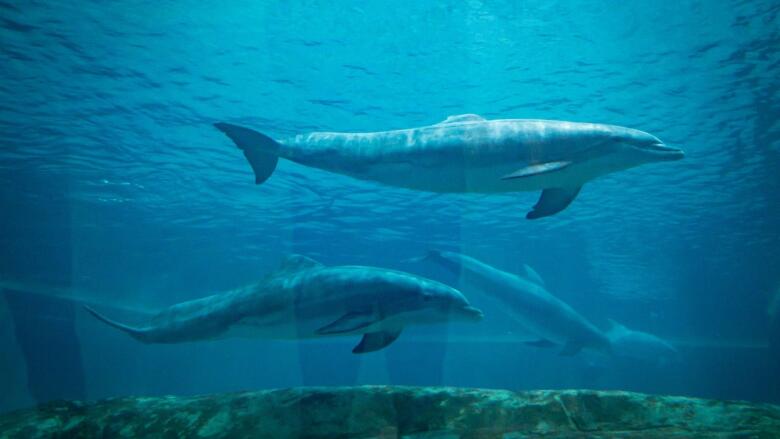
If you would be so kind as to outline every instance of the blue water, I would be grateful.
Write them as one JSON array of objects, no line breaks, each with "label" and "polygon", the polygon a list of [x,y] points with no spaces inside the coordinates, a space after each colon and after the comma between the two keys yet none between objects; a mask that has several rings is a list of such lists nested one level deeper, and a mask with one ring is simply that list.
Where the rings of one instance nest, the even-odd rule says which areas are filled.
[{"label": "blue water", "polygon": [[[58,397],[91,399],[130,394],[185,394],[306,385],[399,384],[468,386],[519,389],[587,387],[780,402],[778,312],[769,305],[780,289],[780,155],[779,4],[775,1],[675,1],[589,1],[297,2],[38,2],[0,3],[0,277],[9,291],[0,304],[0,368],[1,410]],[[96,322],[76,305],[84,300],[128,321],[142,321],[137,313],[239,286],[272,271],[287,253],[302,253],[328,264],[358,264],[394,268],[458,284],[435,267],[403,262],[432,248],[454,249],[516,273],[525,262],[541,273],[551,291],[603,329],[610,318],[670,340],[681,350],[682,362],[674,365],[560,356],[554,351],[522,346],[514,323],[486,304],[486,320],[475,326],[449,326],[409,331],[385,351],[364,356],[351,355],[352,338],[303,343],[251,340],[175,345],[143,345]],[[687,152],[685,160],[649,165],[610,175],[587,184],[570,208],[552,217],[528,222],[523,216],[538,199],[538,193],[441,195],[388,187],[282,161],[271,179],[257,187],[244,157],[212,124],[220,120],[248,126],[278,138],[309,131],[376,131],[428,125],[460,113],[476,113],[488,118],[539,118],[615,124],[644,130]]]}]

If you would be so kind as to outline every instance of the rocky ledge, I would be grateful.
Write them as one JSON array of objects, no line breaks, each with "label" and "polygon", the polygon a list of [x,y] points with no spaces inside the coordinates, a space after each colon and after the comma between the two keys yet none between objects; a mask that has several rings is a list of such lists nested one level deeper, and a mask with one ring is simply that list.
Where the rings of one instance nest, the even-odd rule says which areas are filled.
[{"label": "rocky ledge", "polygon": [[460,388],[367,386],[334,388],[298,388],[190,397],[122,397],[92,403],[76,402],[55,402],[31,409],[0,415],[0,438],[92,437],[193,437],[214,438],[305,437],[309,438],[358,437],[464,438],[619,437],[663,438],[678,437],[780,437],[780,406],[653,395],[616,391],[588,391],[574,390],[517,392]]}]

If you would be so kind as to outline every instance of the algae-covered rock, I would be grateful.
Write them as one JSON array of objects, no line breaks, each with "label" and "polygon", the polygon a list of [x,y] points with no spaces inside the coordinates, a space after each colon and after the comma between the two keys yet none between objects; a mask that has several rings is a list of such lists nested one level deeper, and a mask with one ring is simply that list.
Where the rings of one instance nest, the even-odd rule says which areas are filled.
[{"label": "algae-covered rock", "polygon": [[0,416],[0,438],[81,437],[165,437],[231,438],[288,437],[365,437],[506,438],[627,437],[656,438],[685,437],[780,437],[780,406],[679,397],[656,396],[616,391],[580,391],[576,390],[513,392],[507,391],[433,387],[401,387],[368,386],[332,388],[299,388],[190,397],[137,397],[115,398],[93,403],[57,402]]}]

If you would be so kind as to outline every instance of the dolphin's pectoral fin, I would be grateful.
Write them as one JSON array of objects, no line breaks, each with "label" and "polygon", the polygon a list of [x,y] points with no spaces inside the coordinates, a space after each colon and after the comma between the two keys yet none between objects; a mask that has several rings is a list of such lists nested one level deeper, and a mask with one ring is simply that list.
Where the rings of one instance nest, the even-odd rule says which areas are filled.
[{"label": "dolphin's pectoral fin", "polygon": [[583,342],[576,340],[569,340],[566,344],[563,349],[558,355],[565,356],[572,356],[577,354],[584,346]]},{"label": "dolphin's pectoral fin", "polygon": [[545,339],[539,339],[537,340],[524,342],[525,345],[542,348],[549,348],[557,346],[557,344],[549,340]]},{"label": "dolphin's pectoral fin", "polygon": [[540,198],[533,208],[526,216],[527,219],[535,219],[553,215],[565,209],[576,197],[583,186],[569,188],[549,188],[543,190]]},{"label": "dolphin's pectoral fin", "polygon": [[546,174],[562,170],[573,163],[569,161],[557,161],[553,162],[541,163],[527,166],[507,175],[500,177],[504,180],[536,176],[543,174]]},{"label": "dolphin's pectoral fin", "polygon": [[377,318],[375,313],[371,312],[349,312],[333,322],[318,329],[316,334],[324,335],[345,333],[349,333],[366,327],[382,319]]},{"label": "dolphin's pectoral fin", "polygon": [[359,344],[354,347],[352,351],[353,353],[358,354],[377,351],[382,349],[394,342],[399,336],[402,330],[398,329],[399,330],[392,330],[368,333],[364,334]]}]

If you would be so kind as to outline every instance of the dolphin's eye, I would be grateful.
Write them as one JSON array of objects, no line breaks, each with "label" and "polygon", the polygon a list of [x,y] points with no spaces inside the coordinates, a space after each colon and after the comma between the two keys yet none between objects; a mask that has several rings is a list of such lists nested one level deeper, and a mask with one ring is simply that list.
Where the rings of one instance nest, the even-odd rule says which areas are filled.
[{"label": "dolphin's eye", "polygon": [[432,300],[434,298],[431,295],[427,294],[426,294],[421,297],[423,297],[423,301],[428,302]]}]

